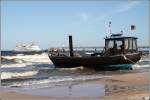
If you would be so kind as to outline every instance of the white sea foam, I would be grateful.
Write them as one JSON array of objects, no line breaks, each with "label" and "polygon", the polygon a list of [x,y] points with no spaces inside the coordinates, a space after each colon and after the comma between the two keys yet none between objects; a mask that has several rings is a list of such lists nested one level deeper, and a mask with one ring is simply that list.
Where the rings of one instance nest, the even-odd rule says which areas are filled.
[{"label": "white sea foam", "polygon": [[147,56],[143,56],[139,62],[144,61],[150,61],[150,59],[149,55]]},{"label": "white sea foam", "polygon": [[134,64],[133,66],[132,64],[132,68],[135,69],[145,68],[149,68],[150,66],[150,65],[147,64],[145,65]]},{"label": "white sea foam", "polygon": [[25,67],[29,66],[30,68],[30,65],[34,64],[32,63],[15,63],[13,64],[3,64],[2,63],[1,68],[16,68],[17,67],[18,68]]},{"label": "white sea foam", "polygon": [[4,63],[1,65],[2,71],[1,75],[1,79],[10,79],[25,78],[30,77],[37,74],[39,72],[37,71],[32,71],[35,70],[39,70],[43,68],[45,68],[52,67],[48,65],[51,63],[49,59],[47,54],[42,54],[38,55],[40,54],[30,55],[24,55],[20,54],[22,55],[10,56],[4,56],[2,57],[9,60],[13,59],[14,62],[10,63]]},{"label": "white sea foam", "polygon": [[44,64],[47,65],[52,64],[52,63],[47,54],[43,53],[43,54],[27,55],[23,55],[9,56],[3,56],[3,58],[10,60],[14,59],[12,60],[15,62],[11,63],[2,63],[1,68],[17,68],[28,67],[35,66],[36,67],[43,64],[44,66]]},{"label": "white sea foam", "polygon": [[23,78],[32,76],[37,74],[39,72],[37,71],[28,71],[24,72],[2,72],[1,75],[1,79],[12,79]]},{"label": "white sea foam", "polygon": [[47,54],[44,53],[42,54],[27,55],[23,55],[9,56],[2,56],[5,58],[9,60],[10,59],[15,59],[19,61],[20,60],[27,62],[40,62],[47,63],[51,63],[51,62]]},{"label": "white sea foam", "polygon": [[145,68],[146,68],[150,67],[150,65],[146,64],[148,65],[140,65],[140,67]]},{"label": "white sea foam", "polygon": [[30,88],[36,88],[51,87],[57,85],[62,85],[62,81],[64,84],[68,84],[69,82],[76,81],[82,81],[91,80],[98,79],[106,77],[112,77],[110,76],[95,75],[84,75],[86,76],[81,76],[77,77],[73,76],[66,76],[60,77],[62,76],[49,77],[48,79],[36,80],[29,81],[25,82],[21,83],[23,82],[17,82],[11,85],[9,86],[11,87],[13,86],[18,87],[20,86],[27,87],[25,86],[29,87],[30,85]]}]

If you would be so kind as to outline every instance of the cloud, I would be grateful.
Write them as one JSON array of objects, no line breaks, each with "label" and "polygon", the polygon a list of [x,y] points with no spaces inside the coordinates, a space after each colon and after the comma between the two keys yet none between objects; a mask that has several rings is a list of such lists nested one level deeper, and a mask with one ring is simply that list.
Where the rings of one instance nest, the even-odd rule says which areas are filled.
[{"label": "cloud", "polygon": [[88,14],[85,13],[81,13],[77,15],[85,22],[88,21],[89,18]]},{"label": "cloud", "polygon": [[120,5],[120,9],[117,10],[113,13],[119,13],[127,11],[141,3],[141,1],[128,1],[128,4],[125,3],[124,5]]},{"label": "cloud", "polygon": [[[133,8],[140,4],[142,2],[140,1],[128,1],[124,2],[120,2],[120,3],[121,4],[117,3],[116,8],[115,8],[108,12],[102,13],[99,17],[98,15],[94,17],[94,15],[92,19],[95,19],[92,21],[100,21],[105,19],[111,16],[121,13],[128,11]],[[89,21],[89,14],[88,14],[85,12],[80,12],[82,13],[78,13],[77,16],[85,22]]]},{"label": "cloud", "polygon": [[105,19],[107,17],[115,15],[121,13],[128,11],[136,6],[142,2],[140,1],[128,1],[123,4],[121,4],[116,8],[118,9],[113,10],[113,11],[106,13],[100,16],[98,19],[101,20]]}]

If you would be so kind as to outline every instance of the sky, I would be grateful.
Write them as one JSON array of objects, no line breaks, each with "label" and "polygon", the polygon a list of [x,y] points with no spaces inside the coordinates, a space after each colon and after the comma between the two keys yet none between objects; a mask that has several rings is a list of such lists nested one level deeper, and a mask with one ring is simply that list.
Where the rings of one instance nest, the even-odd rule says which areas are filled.
[{"label": "sky", "polygon": [[[32,42],[38,45],[43,49],[46,49],[51,47],[68,46],[68,35],[73,35],[73,46],[104,46],[104,39],[106,35],[110,35],[109,30],[109,21],[111,21],[111,27],[112,33],[118,33],[122,30],[124,35],[130,35],[138,37],[138,46],[144,46],[148,45],[148,40],[149,32],[148,34],[149,26],[149,9],[148,0],[126,1],[86,1],[27,1],[14,1],[2,1],[1,6],[1,50],[13,50],[17,44],[27,44]],[[136,30],[132,33],[130,29],[131,25],[136,25]]]}]

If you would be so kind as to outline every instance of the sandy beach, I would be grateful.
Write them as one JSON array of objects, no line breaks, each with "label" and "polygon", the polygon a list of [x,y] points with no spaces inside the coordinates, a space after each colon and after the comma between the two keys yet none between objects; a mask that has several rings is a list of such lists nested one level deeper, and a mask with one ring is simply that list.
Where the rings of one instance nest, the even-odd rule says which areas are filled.
[{"label": "sandy beach", "polygon": [[[26,93],[20,92],[22,93],[9,91],[5,92],[1,92],[0,96],[2,100],[149,100],[148,83],[149,85],[148,72],[140,72],[138,73],[129,73],[112,75],[112,77],[108,77],[106,78],[89,81],[82,82],[81,81],[80,86],[84,86],[88,84],[90,86],[92,86],[94,84],[96,86],[100,85],[104,86],[104,95],[102,96],[92,96],[93,93],[94,92],[92,89],[91,92],[92,94],[88,94],[89,96],[70,97],[68,96],[66,97],[62,95],[57,97],[57,92],[65,92],[64,90],[60,88],[64,87],[65,88],[67,86],[57,87],[56,91],[54,87],[55,93],[49,92],[49,94],[54,94],[56,95],[43,96]],[[96,94],[97,91],[95,91],[95,94]],[[79,91],[77,92],[81,92],[83,91]]]}]

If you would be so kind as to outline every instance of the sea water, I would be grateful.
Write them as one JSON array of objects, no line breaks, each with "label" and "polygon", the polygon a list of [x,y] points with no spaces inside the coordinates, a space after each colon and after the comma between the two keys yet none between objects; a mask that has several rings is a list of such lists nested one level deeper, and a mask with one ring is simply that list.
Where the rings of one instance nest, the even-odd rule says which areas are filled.
[{"label": "sea water", "polygon": [[[56,91],[58,92],[57,97],[62,97],[62,95],[66,97],[71,95],[71,97],[75,97],[79,95],[77,91],[80,91],[80,95],[83,96],[87,96],[87,95],[92,93],[91,91],[89,94],[88,89],[92,91],[99,91],[94,94],[92,94],[96,97],[104,94],[105,90],[103,85],[94,84],[80,85],[79,83],[92,80],[103,79],[109,77],[113,74],[120,74],[134,72],[144,71],[148,71],[149,67],[149,57],[147,56],[143,56],[140,61],[136,64],[132,66],[134,70],[129,70],[109,71],[97,71],[90,69],[85,69],[81,66],[80,66],[76,68],[55,68],[55,67],[49,58],[47,53],[32,53],[26,54],[8,53],[7,51],[7,54],[1,56],[7,59],[13,60],[12,62],[8,62],[2,61],[1,64],[1,86],[2,90],[9,89],[15,91],[30,93],[32,90],[32,94],[39,95],[42,93],[45,93],[42,95],[47,96],[47,95],[51,96],[55,96],[52,91]],[[62,92],[61,94],[61,90],[65,91],[63,94]],[[47,91],[47,93],[42,92],[43,91]],[[73,92],[68,92],[71,91]],[[46,94],[49,93],[51,94]],[[98,93],[100,94],[95,94]]]}]

